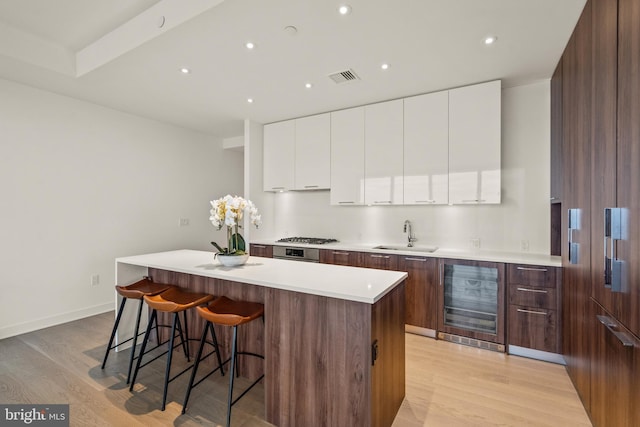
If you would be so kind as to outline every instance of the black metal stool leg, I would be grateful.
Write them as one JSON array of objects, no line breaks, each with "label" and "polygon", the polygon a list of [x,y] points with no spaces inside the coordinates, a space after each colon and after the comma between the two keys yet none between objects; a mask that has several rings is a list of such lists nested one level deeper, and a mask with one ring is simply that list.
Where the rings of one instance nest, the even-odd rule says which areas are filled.
[{"label": "black metal stool leg", "polygon": [[167,393],[170,374],[174,343],[176,328],[176,326],[179,321],[179,313],[174,313],[171,331],[171,337],[170,337],[167,361],[166,367],[164,384],[162,405],[161,410],[165,411]]},{"label": "black metal stool leg", "polygon": [[186,394],[183,405],[182,414],[186,412],[187,405],[196,375],[205,343],[206,341],[206,336],[210,326],[210,322],[207,322],[203,331],[200,342],[195,361],[192,371]]},{"label": "black metal stool leg", "polygon": [[139,331],[139,327],[141,318],[141,314],[143,306],[143,300],[141,299],[139,303],[136,322],[135,324],[135,328],[131,350],[130,358],[128,367],[127,378],[126,384],[129,384],[130,380],[133,363],[135,357],[135,353]]},{"label": "black metal stool leg", "polygon": [[145,352],[153,322],[156,321],[157,315],[157,311],[153,309],[150,321],[148,323],[146,331],[143,340],[140,352],[139,351],[139,356],[137,359],[136,367],[134,371],[133,377],[130,384],[130,391],[133,391],[134,384],[141,364],[142,358]]},{"label": "black metal stool leg", "polygon": [[226,426],[230,427],[231,411],[232,408],[234,377],[233,373],[235,369],[237,354],[237,325],[233,327],[232,349],[230,373],[229,378],[230,378],[229,385],[228,399],[227,412],[227,419]]},{"label": "black metal stool leg", "polygon": [[101,369],[104,369],[107,361],[108,356],[110,352],[119,324],[127,299],[128,298],[123,298],[118,311],[114,325],[112,331],[109,342],[106,349]]},{"label": "black metal stool leg", "polygon": [[183,311],[184,325],[185,342],[184,340],[183,343],[183,351],[185,351],[185,354],[189,363],[190,359],[190,354],[189,343],[188,330],[187,315],[186,311]]}]

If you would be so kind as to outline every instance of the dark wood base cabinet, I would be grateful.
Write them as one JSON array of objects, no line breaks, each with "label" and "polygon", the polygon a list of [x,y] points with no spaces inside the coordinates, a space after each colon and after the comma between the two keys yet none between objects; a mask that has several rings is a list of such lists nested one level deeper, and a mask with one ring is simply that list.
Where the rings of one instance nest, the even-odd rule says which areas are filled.
[{"label": "dark wood base cabinet", "polygon": [[561,280],[561,270],[553,267],[509,264],[507,267],[508,295],[509,306],[507,316],[507,340],[508,344],[552,353],[561,353],[561,306],[560,302]]}]

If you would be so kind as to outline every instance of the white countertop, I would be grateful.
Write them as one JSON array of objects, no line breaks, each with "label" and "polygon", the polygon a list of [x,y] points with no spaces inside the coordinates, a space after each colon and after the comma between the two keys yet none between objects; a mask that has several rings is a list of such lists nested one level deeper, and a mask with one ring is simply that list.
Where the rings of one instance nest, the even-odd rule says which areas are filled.
[{"label": "white countertop", "polygon": [[375,244],[348,242],[341,242],[318,245],[291,243],[280,243],[275,240],[268,239],[252,240],[251,243],[294,247],[306,247],[322,249],[352,251],[416,256],[482,261],[517,264],[536,265],[552,267],[562,267],[561,257],[542,254],[538,254],[525,252],[509,252],[487,251],[480,250],[474,251],[468,251],[446,248],[439,248],[434,252],[429,252],[394,250],[372,249],[381,244]]},{"label": "white countertop", "polygon": [[237,267],[224,267],[214,260],[214,252],[187,250],[172,251],[118,258],[115,263],[129,264],[172,271],[285,290],[373,304],[407,277],[408,273],[361,268],[283,260],[251,256],[245,265]]}]

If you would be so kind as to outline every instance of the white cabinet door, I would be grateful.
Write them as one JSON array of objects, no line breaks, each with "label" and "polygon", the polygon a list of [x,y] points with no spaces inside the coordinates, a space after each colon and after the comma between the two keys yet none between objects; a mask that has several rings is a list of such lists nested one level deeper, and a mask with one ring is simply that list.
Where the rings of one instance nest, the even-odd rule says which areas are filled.
[{"label": "white cabinet door", "polygon": [[358,107],[331,113],[331,185],[330,200],[332,205],[362,205],[364,201],[364,107]]},{"label": "white cabinet door", "polygon": [[404,99],[404,204],[448,204],[448,177],[449,171],[448,160],[448,91],[434,93],[412,97]]},{"label": "white cabinet door", "polygon": [[295,190],[304,190],[330,189],[330,114],[327,113],[308,117],[296,119],[295,130]]},{"label": "white cabinet door", "polygon": [[263,181],[263,191],[282,191],[294,188],[295,135],[295,119],[281,122],[270,124],[264,126]]},{"label": "white cabinet door", "polygon": [[365,203],[370,205],[403,204],[403,99],[365,106]]},{"label": "white cabinet door", "polygon": [[455,204],[500,203],[501,167],[500,153],[501,145],[501,81],[495,81],[486,83],[449,90],[449,202]]}]

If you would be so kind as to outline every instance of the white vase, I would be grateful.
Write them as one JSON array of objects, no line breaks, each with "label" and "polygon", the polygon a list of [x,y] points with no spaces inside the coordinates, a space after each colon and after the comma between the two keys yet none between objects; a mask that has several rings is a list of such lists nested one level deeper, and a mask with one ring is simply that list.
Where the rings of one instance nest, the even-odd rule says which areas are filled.
[{"label": "white vase", "polygon": [[239,255],[226,255],[218,253],[216,256],[216,258],[220,264],[228,267],[239,266],[245,264],[249,258],[249,254]]}]

